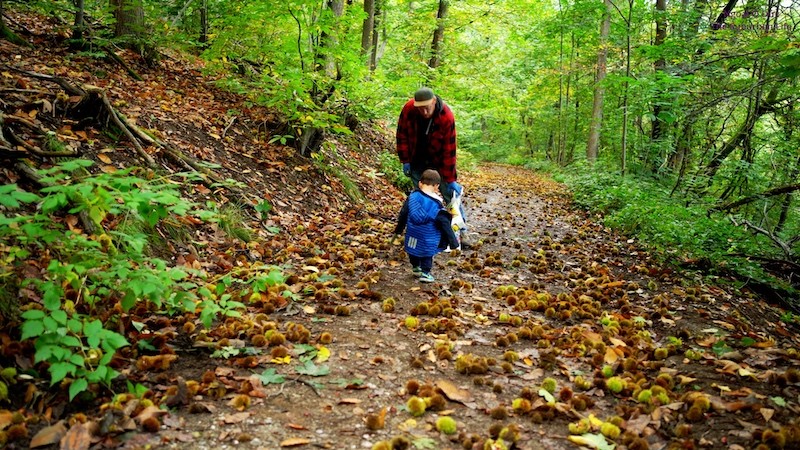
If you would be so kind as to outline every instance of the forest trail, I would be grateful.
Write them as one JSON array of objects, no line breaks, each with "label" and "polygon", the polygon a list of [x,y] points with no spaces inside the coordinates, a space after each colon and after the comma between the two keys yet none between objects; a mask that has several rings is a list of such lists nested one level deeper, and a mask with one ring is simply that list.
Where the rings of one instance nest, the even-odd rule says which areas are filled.
[{"label": "forest trail", "polygon": [[[279,364],[263,348],[250,360],[183,354],[166,373],[145,375],[142,381],[173,383],[180,377],[199,387],[199,394],[164,417],[161,432],[135,434],[125,447],[202,448],[380,448],[481,449],[498,439],[493,448],[545,449],[578,448],[568,440],[570,425],[590,416],[619,425],[621,435],[604,425],[608,438],[601,437],[599,422],[587,425],[584,446],[603,448],[728,448],[756,448],[760,440],[796,442],[798,407],[797,337],[790,333],[776,333],[774,312],[754,300],[734,298],[719,288],[697,285],[653,264],[636,244],[610,232],[569,207],[568,196],[561,186],[524,169],[486,164],[479,173],[463,175],[471,230],[477,243],[474,249],[438,255],[435,259],[436,284],[420,284],[412,275],[401,246],[386,246],[393,222],[373,222],[342,238],[348,249],[330,259],[353,254],[355,271],[343,280],[335,306],[328,297],[306,291],[302,311],[272,313],[268,320],[287,335],[300,324],[310,331],[312,345],[286,343],[291,359]],[[406,403],[415,394],[431,403],[421,416],[412,416]],[[436,421],[446,415],[458,423],[455,435],[437,432]],[[611,393],[605,382],[613,375],[621,383],[620,392]],[[556,382],[551,394],[540,390],[548,377]],[[335,228],[354,230],[353,224],[337,223]],[[251,321],[260,311],[252,309],[244,318]],[[331,247],[327,237],[314,245]],[[332,342],[319,338],[329,332]],[[388,447],[372,447],[383,440]]]},{"label": "forest trail", "polygon": [[[186,226],[193,242],[168,241],[156,251],[173,265],[197,268],[211,279],[235,278],[223,291],[248,307],[206,329],[194,310],[168,314],[145,300],[119,315],[114,295],[102,296],[97,310],[80,303],[77,312],[104,321],[129,341],[111,363],[123,375],[107,386],[95,384],[68,402],[69,380],[50,385],[46,363],[35,360],[34,338],[19,342],[20,323],[6,324],[0,332],[3,369],[20,368],[16,376],[0,370],[3,381],[11,383],[7,399],[0,400],[0,448],[64,448],[72,450],[94,448],[258,448],[577,449],[568,437],[573,430],[586,447],[627,449],[755,449],[800,447],[800,382],[797,329],[783,329],[776,308],[656,264],[636,242],[603,228],[599,219],[572,209],[565,187],[522,168],[486,164],[477,173],[460,173],[475,248],[436,256],[435,283],[424,285],[412,278],[403,248],[388,241],[403,198],[379,172],[376,156],[393,144],[369,122],[355,127],[353,137],[328,136],[331,152],[310,158],[272,140],[286,127],[280,116],[212,86],[197,69],[172,60],[156,68],[139,67],[147,82],[135,83],[113,65],[73,54],[58,45],[35,51],[0,42],[0,60],[16,62],[2,76],[4,125],[36,135],[56,130],[78,157],[94,160],[98,172],[108,173],[143,164],[130,142],[109,136],[105,110],[90,110],[89,118],[73,116],[67,104],[51,110],[61,92],[48,73],[64,82],[101,87],[123,115],[192,157],[219,166],[219,178],[236,180],[253,199],[273,207],[268,215],[244,219],[254,238],[246,243],[201,220]],[[285,291],[252,292],[241,275],[263,270],[261,263],[286,269]],[[226,207],[230,192],[183,179],[181,195]],[[25,277],[44,277],[51,257],[45,247],[12,269]],[[38,189],[8,165],[0,170],[4,183]],[[437,419],[447,415],[457,422],[455,435],[436,430]],[[161,150],[148,148],[164,168],[177,169]],[[422,412],[414,396],[427,399],[426,412],[413,417],[407,403]],[[41,300],[27,291],[25,308],[42,308]],[[52,158],[29,158],[43,168],[53,164]],[[356,201],[347,196],[350,187],[364,195]]]}]

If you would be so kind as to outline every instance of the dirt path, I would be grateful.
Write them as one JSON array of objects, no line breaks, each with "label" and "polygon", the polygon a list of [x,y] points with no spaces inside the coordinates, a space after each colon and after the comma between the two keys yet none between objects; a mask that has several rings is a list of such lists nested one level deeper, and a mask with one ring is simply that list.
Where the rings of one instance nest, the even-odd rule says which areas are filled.
[{"label": "dirt path", "polygon": [[[288,342],[290,363],[277,365],[269,354],[224,360],[184,354],[161,379],[173,384],[177,376],[198,381],[188,387],[191,394],[163,419],[160,434],[135,434],[126,446],[135,449],[147,444],[165,448],[309,448],[360,449],[394,439],[394,448],[480,449],[496,440],[494,448],[547,449],[578,448],[567,440],[570,424],[589,416],[618,425],[621,435],[605,425],[609,439],[594,438],[621,448],[755,448],[763,440],[773,448],[798,448],[798,403],[797,342],[793,334],[776,328],[776,313],[758,302],[732,297],[719,289],[693,284],[653,265],[636,245],[569,210],[566,196],[558,185],[518,168],[486,165],[479,174],[466,178],[468,216],[476,248],[435,257],[436,284],[422,285],[412,277],[402,248],[385,245],[392,223],[366,221],[357,232],[328,235],[317,244],[329,251],[318,258],[347,262],[339,274],[344,284],[332,297],[319,293],[333,282],[317,275],[318,288],[303,290],[306,312],[288,316],[275,312],[268,319],[286,335],[301,325],[309,330],[313,347]],[[425,413],[414,417],[406,405],[413,394],[429,399]],[[457,432],[449,436],[436,430],[438,417],[455,418]],[[620,392],[610,393],[605,380],[618,376]],[[552,394],[540,391],[547,377],[556,381]],[[597,423],[585,431],[600,436]],[[333,337],[329,344],[320,336],[327,332]],[[304,363],[302,353],[316,358]],[[256,310],[248,318],[257,322]]]}]

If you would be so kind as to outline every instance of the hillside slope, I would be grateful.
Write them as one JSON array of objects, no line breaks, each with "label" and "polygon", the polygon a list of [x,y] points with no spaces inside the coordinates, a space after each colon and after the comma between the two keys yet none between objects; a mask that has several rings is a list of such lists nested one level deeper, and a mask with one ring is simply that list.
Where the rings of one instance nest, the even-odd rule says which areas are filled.
[{"label": "hillside slope", "polygon": [[[179,227],[154,227],[164,240],[149,256],[169,262],[167,269],[195,270],[186,285],[206,287],[211,300],[238,302],[205,326],[201,309],[169,310],[167,300],[138,298],[129,311],[115,293],[67,289],[67,298],[56,300],[65,315],[98,317],[128,340],[108,364],[120,373],[108,386],[91,384],[70,402],[69,395],[80,379],[73,374],[51,386],[33,339],[20,340],[19,322],[5,322],[0,331],[0,367],[0,382],[10,390],[0,398],[0,442],[8,448],[324,448],[549,449],[585,447],[642,449],[743,448],[796,448],[800,443],[800,380],[797,330],[783,328],[779,311],[759,301],[656,266],[636,242],[613,233],[571,208],[568,194],[560,185],[519,168],[485,164],[478,173],[461,173],[475,247],[436,256],[435,283],[422,285],[411,275],[403,250],[388,239],[403,197],[377,169],[377,153],[392,148],[391,136],[375,125],[361,124],[350,137],[331,137],[322,154],[306,159],[289,147],[268,143],[284,132],[280,117],[219,89],[194,66],[175,56],[164,58],[158,67],[143,67],[135,54],[119,54],[145,81],[134,81],[116,64],[70,54],[58,34],[47,29],[29,50],[0,41],[3,129],[23,142],[8,149],[0,180],[35,192],[39,187],[21,160],[45,169],[72,157],[40,156],[51,130],[69,151],[96,162],[88,171],[104,175],[155,162],[155,166],[135,173],[154,180],[163,176],[197,204],[236,205],[230,226],[183,217]],[[4,273],[21,281],[48,277],[47,267],[58,258],[59,242],[31,243],[32,254],[24,256],[3,242]],[[26,311],[45,311],[51,299],[23,285],[2,284]],[[81,364],[97,367],[94,340],[101,330],[81,325],[64,334],[81,337]],[[65,208],[52,217],[76,235],[87,235],[80,220]],[[110,233],[123,222],[109,213],[95,234]],[[48,19],[14,17],[34,31]],[[274,285],[258,290],[252,282],[265,272]],[[273,208],[262,216],[256,207],[266,202]],[[27,209],[3,207],[8,216]]]}]

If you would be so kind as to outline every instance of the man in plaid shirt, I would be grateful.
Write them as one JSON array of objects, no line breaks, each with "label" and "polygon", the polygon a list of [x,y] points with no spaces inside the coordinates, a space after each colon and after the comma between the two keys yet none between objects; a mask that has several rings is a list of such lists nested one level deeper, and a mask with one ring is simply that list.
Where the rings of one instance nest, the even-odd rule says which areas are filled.
[{"label": "man in plaid shirt", "polygon": [[455,120],[451,109],[430,88],[424,87],[416,91],[413,98],[404,105],[399,118],[396,131],[397,153],[403,168],[404,174],[412,179],[415,189],[419,189],[419,181],[423,172],[427,169],[436,169],[441,176],[440,191],[447,205],[455,192],[461,195],[462,188],[457,181],[456,164],[456,139]]}]

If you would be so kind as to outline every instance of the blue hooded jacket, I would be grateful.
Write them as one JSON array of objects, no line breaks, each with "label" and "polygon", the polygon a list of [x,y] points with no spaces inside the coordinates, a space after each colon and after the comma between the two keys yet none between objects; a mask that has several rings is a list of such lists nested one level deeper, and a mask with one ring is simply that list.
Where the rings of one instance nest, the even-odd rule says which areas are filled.
[{"label": "blue hooded jacket", "polygon": [[426,194],[420,190],[415,190],[408,197],[401,213],[401,218],[407,217],[405,241],[405,249],[408,254],[419,257],[433,256],[442,251],[449,243],[454,249],[458,245],[457,240],[450,226],[450,215],[444,207],[440,200]]}]

